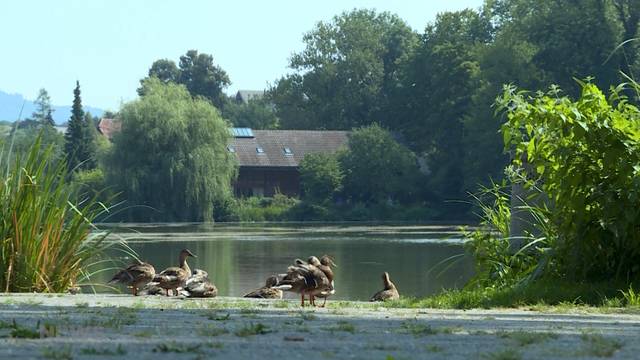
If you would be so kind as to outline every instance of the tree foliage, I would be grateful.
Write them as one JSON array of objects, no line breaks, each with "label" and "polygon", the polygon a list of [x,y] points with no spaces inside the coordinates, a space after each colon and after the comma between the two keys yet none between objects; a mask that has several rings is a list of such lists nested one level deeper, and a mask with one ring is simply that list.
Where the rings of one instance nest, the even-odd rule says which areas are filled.
[{"label": "tree foliage", "polygon": [[226,150],[230,135],[227,124],[220,116],[218,111],[207,101],[200,98],[193,98],[184,86],[172,83],[164,83],[153,76],[143,82],[144,96],[138,100],[125,104],[119,112],[123,130],[115,136],[111,153],[107,161],[109,183],[116,183],[131,206],[147,206],[156,210],[144,209],[140,212],[133,208],[129,211],[130,220],[173,221],[213,221],[213,207],[215,202],[223,200],[231,194],[230,185],[236,173],[235,157]]},{"label": "tree foliage", "polygon": [[331,201],[342,189],[342,184],[344,176],[343,171],[336,155],[318,153],[320,154],[306,154],[300,164],[300,179],[303,190],[303,198],[314,203],[323,203]]},{"label": "tree foliage", "polygon": [[94,141],[95,133],[92,120],[86,118],[82,107],[81,94],[79,82],[77,82],[74,91],[74,97],[71,117],[68,123],[67,130],[65,134],[65,154],[69,171],[74,171],[78,169],[88,170],[95,168],[96,164],[95,153],[95,145]]},{"label": "tree foliage", "polygon": [[42,125],[55,126],[55,123],[52,117],[53,110],[51,104],[50,98],[46,89],[43,88],[39,90],[39,93],[35,101],[36,111],[32,115],[33,120],[35,120],[38,124]]},{"label": "tree foliage", "polygon": [[[222,109],[226,100],[223,90],[231,83],[227,73],[221,68],[213,63],[213,55],[198,52],[197,50],[190,50],[180,58],[178,67],[172,60],[165,59],[161,59],[154,62],[149,70],[148,77],[155,77],[166,83],[171,82],[184,85],[192,96],[202,96],[208,100],[219,109]],[[141,80],[142,87],[138,89],[139,95],[145,95],[145,90],[144,83],[147,78]]]},{"label": "tree foliage", "polygon": [[420,176],[415,155],[408,149],[396,141],[389,132],[378,125],[373,125],[357,129],[352,132],[349,137],[348,149],[339,155],[339,160],[344,172],[344,193],[351,200],[356,202],[373,203],[395,202],[408,203],[416,200],[417,186]]},{"label": "tree foliage", "polygon": [[264,99],[251,99],[246,103],[239,101],[231,100],[225,105],[223,113],[224,117],[230,121],[234,127],[246,127],[254,129],[277,129],[279,126],[279,120],[275,113],[275,110],[268,100]]},{"label": "tree foliage", "polygon": [[297,72],[280,79],[271,90],[271,96],[284,128],[309,129],[347,129],[371,124],[377,121],[385,122],[389,93],[398,83],[397,72],[399,65],[408,55],[417,39],[415,34],[406,23],[396,16],[388,13],[377,13],[371,10],[354,10],[335,17],[329,22],[321,22],[310,32],[303,37],[306,47],[303,51],[292,56],[289,66]]}]

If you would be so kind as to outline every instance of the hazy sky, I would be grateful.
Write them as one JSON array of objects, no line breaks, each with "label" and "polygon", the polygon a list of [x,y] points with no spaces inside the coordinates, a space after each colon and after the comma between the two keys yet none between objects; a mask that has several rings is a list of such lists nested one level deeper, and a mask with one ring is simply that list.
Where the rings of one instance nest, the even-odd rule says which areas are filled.
[{"label": "hazy sky", "polygon": [[93,0],[63,0],[58,1],[2,0],[0,6],[0,89],[9,93],[20,93],[30,100],[35,98],[40,87],[48,89],[54,105],[67,105],[71,103],[76,78],[80,81],[84,104],[117,111],[122,101],[134,100],[139,79],[145,76],[152,62],[161,58],[176,60],[189,49],[212,54],[215,62],[229,74],[232,84],[226,93],[234,93],[239,89],[262,89],[288,71],[287,64],[291,54],[302,49],[302,35],[312,29],[317,22],[329,20],[335,15],[354,8],[372,8],[397,14],[413,28],[421,32],[426,24],[433,21],[437,13],[449,10],[480,7],[483,0],[413,1],[365,0],[360,1],[342,0],[304,1],[279,0],[246,1]]}]

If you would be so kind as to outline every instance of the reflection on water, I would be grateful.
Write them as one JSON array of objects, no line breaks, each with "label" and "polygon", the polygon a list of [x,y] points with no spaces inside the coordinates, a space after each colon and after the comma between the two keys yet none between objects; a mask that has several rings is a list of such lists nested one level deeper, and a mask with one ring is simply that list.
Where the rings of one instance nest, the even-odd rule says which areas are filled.
[{"label": "reflection on water", "polygon": [[[388,271],[403,296],[424,296],[440,292],[444,288],[460,287],[469,279],[473,272],[472,260],[465,254],[457,227],[439,226],[366,226],[276,225],[265,226],[194,224],[161,224],[149,225],[131,224],[114,227],[111,239],[124,238],[142,259],[151,263],[160,271],[166,267],[176,265],[179,251],[183,248],[188,248],[197,255],[196,259],[189,259],[190,268],[200,268],[208,271],[221,296],[239,296],[263,284],[266,277],[272,274],[285,272],[287,267],[296,258],[306,258],[311,255],[331,254],[339,266],[336,270],[336,299],[365,300],[382,287],[381,272]],[[443,266],[431,271],[437,263],[460,254],[457,262],[441,273]],[[104,273],[99,281],[106,281],[112,273]]]}]

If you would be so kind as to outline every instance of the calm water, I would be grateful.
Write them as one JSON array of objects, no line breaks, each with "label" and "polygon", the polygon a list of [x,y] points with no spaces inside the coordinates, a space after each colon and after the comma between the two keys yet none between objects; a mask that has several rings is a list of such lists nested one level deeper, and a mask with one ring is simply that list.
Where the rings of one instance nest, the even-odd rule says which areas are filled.
[{"label": "calm water", "polygon": [[[382,287],[381,273],[387,270],[403,296],[424,296],[440,292],[444,288],[461,287],[473,274],[472,260],[465,253],[456,226],[377,226],[267,225],[156,224],[152,225],[122,225],[112,228],[112,238],[124,238],[142,259],[151,263],[160,271],[166,267],[176,265],[179,251],[183,248],[188,248],[199,257],[189,260],[190,268],[200,268],[208,271],[222,296],[240,296],[249,291],[264,284],[264,279],[272,274],[283,273],[296,257],[305,259],[311,255],[331,254],[337,263],[336,276],[336,299],[365,300]],[[450,257],[463,254],[448,270],[442,272],[443,266],[434,270],[435,265]],[[106,281],[113,273],[104,273],[98,281]],[[131,261],[122,257],[125,262]]]}]

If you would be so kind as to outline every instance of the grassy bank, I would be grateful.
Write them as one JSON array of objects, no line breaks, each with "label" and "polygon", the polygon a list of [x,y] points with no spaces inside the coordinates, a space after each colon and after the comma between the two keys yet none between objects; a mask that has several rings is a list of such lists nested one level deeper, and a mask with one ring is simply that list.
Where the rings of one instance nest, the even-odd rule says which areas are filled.
[{"label": "grassy bank", "polygon": [[636,312],[640,312],[640,294],[635,291],[633,286],[623,283],[616,284],[610,282],[580,283],[557,280],[540,280],[521,287],[489,288],[484,288],[453,290],[447,290],[437,295],[424,298],[403,298],[397,301],[385,303],[386,307],[411,308],[468,309],[480,308],[484,309],[493,308],[519,308],[524,307],[540,310],[558,308],[556,309],[582,308],[589,307],[599,309],[604,312],[622,308]]}]

